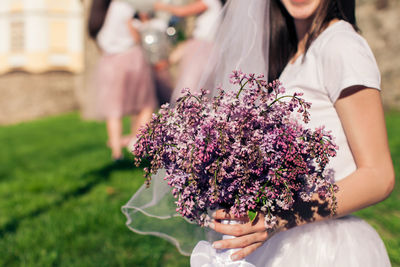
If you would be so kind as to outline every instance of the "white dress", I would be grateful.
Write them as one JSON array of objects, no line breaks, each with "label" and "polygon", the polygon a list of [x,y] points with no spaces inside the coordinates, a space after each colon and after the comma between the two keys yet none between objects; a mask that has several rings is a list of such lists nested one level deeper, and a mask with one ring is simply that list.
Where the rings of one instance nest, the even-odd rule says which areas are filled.
[{"label": "white dress", "polygon": [[[302,91],[306,100],[313,104],[310,110],[311,120],[307,127],[314,128],[325,124],[327,130],[331,130],[339,147],[338,155],[330,161],[330,166],[335,172],[336,181],[344,178],[357,169],[334,105],[342,90],[354,85],[363,85],[367,87],[380,89],[380,74],[374,57],[366,41],[354,31],[351,25],[344,21],[340,21],[330,26],[313,42],[304,59],[300,57],[292,64],[288,64],[281,75],[280,79],[289,94],[297,91]],[[232,262],[228,259],[232,251],[220,251],[214,250],[209,242],[200,241],[191,254],[191,266],[222,266],[309,267],[382,267],[391,266],[384,244],[374,229],[364,221],[353,216],[347,216],[339,219],[307,224],[274,235],[244,261]]]},{"label": "white dress", "polygon": [[217,27],[219,24],[220,15],[222,7],[220,0],[201,0],[207,6],[207,10],[200,14],[196,19],[195,26],[193,32],[193,38],[197,40],[202,40],[206,41],[211,42],[213,41],[216,33]]},{"label": "white dress", "polygon": [[123,1],[115,0],[110,3],[104,24],[101,29],[97,37],[97,42],[102,51],[108,54],[113,54],[125,52],[131,48],[135,45],[135,40],[133,39],[128,27],[127,26],[128,20],[134,17],[135,11],[133,7],[128,3]]}]

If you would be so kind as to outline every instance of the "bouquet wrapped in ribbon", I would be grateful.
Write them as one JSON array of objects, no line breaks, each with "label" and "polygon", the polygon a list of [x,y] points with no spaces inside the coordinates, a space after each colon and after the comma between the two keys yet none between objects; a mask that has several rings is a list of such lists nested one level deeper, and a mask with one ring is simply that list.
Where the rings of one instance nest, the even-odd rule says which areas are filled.
[{"label": "bouquet wrapped in ribbon", "polygon": [[308,111],[310,104],[303,100],[300,94],[286,95],[284,87],[277,81],[267,84],[262,75],[246,74],[236,70],[231,76],[231,85],[238,89],[225,91],[221,87],[217,96],[210,98],[206,89],[193,95],[188,89],[184,89],[183,96],[177,101],[175,106],[163,105],[157,114],[153,114],[151,122],[141,129],[138,139],[133,151],[137,165],[148,163],[145,169],[146,182],[151,183],[151,175],[164,168],[167,174],[165,179],[172,188],[172,193],[176,200],[176,211],[184,217],[201,225],[206,225],[209,219],[207,211],[222,208],[239,217],[248,216],[252,221],[261,211],[265,216],[265,224],[267,228],[273,228],[277,222],[277,214],[291,209],[296,201],[310,201],[313,194],[318,194],[320,198],[331,200],[333,213],[336,205],[334,194],[336,187],[332,180],[328,178],[326,168],[330,158],[336,155],[336,146],[331,135],[324,128],[310,129],[303,126],[310,120]]}]

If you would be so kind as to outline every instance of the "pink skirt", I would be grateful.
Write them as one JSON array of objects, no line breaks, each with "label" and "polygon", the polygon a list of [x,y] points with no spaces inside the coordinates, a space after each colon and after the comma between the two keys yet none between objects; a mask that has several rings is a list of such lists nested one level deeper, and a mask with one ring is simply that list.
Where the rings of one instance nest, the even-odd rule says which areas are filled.
[{"label": "pink skirt", "polygon": [[190,88],[193,93],[199,91],[199,84],[211,53],[212,47],[212,43],[203,40],[191,39],[185,44],[184,53],[179,66],[177,81],[171,100],[173,102],[181,96],[181,92],[183,88]]},{"label": "pink skirt", "polygon": [[136,114],[145,108],[155,108],[157,103],[154,85],[150,66],[146,60],[141,48],[136,46],[123,53],[113,54],[104,54],[99,60],[95,74],[94,80],[95,92],[95,103],[94,107],[95,111],[95,117],[99,119],[120,118],[126,115],[131,115]]},{"label": "pink skirt", "polygon": [[154,68],[153,73],[155,86],[156,90],[156,94],[158,99],[158,103],[161,105],[170,101],[173,90],[173,83],[171,75],[168,69],[157,70],[155,69]]}]

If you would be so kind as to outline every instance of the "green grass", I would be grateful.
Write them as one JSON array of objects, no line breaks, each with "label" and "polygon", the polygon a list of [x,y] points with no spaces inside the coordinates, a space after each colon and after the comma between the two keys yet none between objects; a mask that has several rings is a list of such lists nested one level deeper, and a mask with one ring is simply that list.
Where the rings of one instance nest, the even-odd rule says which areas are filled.
[{"label": "green grass", "polygon": [[[0,127],[0,266],[189,266],[189,258],[180,255],[174,247],[164,240],[155,237],[136,235],[125,227],[125,218],[120,210],[121,205],[125,204],[132,194],[143,183],[142,172],[135,168],[129,159],[119,164],[112,164],[108,150],[105,145],[106,137],[104,124],[95,122],[83,122],[76,113],[16,125]],[[386,244],[393,266],[400,266],[400,187],[398,183],[391,197],[384,202],[357,213],[376,228]],[[400,113],[387,113],[390,146],[398,178],[400,175]]]},{"label": "green grass", "polygon": [[106,138],[104,124],[92,122],[82,122],[77,114],[70,114],[62,116],[17,125],[0,128],[0,256],[0,266],[188,266],[189,258],[181,256],[167,241],[154,237],[136,235],[125,226],[125,218],[119,208],[128,201],[133,192],[143,184],[143,177],[141,172],[133,166],[131,158],[117,165],[111,162],[109,151],[105,146]]}]

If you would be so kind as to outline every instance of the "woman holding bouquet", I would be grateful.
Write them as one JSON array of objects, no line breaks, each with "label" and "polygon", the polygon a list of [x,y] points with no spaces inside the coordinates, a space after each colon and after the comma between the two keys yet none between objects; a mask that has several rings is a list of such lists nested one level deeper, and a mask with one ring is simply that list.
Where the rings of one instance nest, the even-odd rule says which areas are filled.
[{"label": "woman holding bouquet", "polygon": [[[258,266],[391,266],[383,243],[375,231],[363,221],[348,214],[377,203],[388,197],[394,186],[394,173],[388,145],[380,93],[380,74],[373,55],[366,41],[358,34],[354,12],[355,1],[343,0],[271,0],[270,21],[269,80],[279,79],[288,92],[299,90],[304,93],[304,98],[312,103],[310,111],[310,127],[323,125],[331,131],[339,148],[337,156],[331,160],[330,166],[334,171],[334,177],[338,187],[336,214],[332,217],[315,211],[326,203],[315,195],[315,201],[320,204],[312,210],[312,214],[306,214],[307,207],[298,207],[299,212],[296,218],[282,213],[279,225],[274,231],[265,231],[262,214],[253,224],[246,218],[241,218],[244,224],[230,225],[222,224],[221,220],[233,217],[221,210],[216,211],[210,227],[219,233],[236,236],[236,238],[214,242],[212,246],[218,249],[239,249],[230,257],[235,261],[246,257],[246,261]],[[193,253],[191,261],[194,266],[209,261],[213,253],[205,246],[198,245]],[[205,251],[210,257],[203,256]]]},{"label": "woman holding bouquet", "polygon": [[[305,100],[311,102],[309,128],[323,127],[330,131],[338,147],[337,155],[327,165],[338,188],[335,194],[337,208],[331,213],[332,201],[313,191],[312,201],[302,203],[299,199],[292,209],[278,214],[276,227],[266,230],[266,217],[261,211],[253,221],[246,217],[237,217],[222,210],[214,211],[209,227],[215,231],[232,237],[210,243],[201,240],[191,253],[191,266],[326,266],[330,267],[337,266],[391,266],[384,244],[374,229],[365,222],[349,214],[380,202],[389,196],[394,186],[394,172],[389,150],[380,95],[380,74],[374,57],[367,43],[357,32],[355,16],[355,0],[233,0],[228,3],[206,75],[205,88],[210,89],[221,85],[224,89],[229,88],[226,78],[232,69],[240,69],[246,73],[264,73],[270,81],[279,79],[290,96],[299,91]],[[153,192],[160,193],[146,202],[142,196],[145,190],[140,190],[123,209],[129,218],[128,224],[135,232],[155,234],[155,228],[140,229],[140,220],[145,221],[143,214],[151,220],[157,219],[161,222],[173,218],[173,213],[168,214],[164,205],[172,199],[162,196],[169,192],[159,179],[153,179]],[[178,234],[160,228],[158,235],[172,241],[182,252],[188,241]],[[184,231],[184,226],[175,221],[177,230]],[[193,231],[193,239],[205,238]],[[163,207],[163,211],[157,211],[155,206]]]}]

